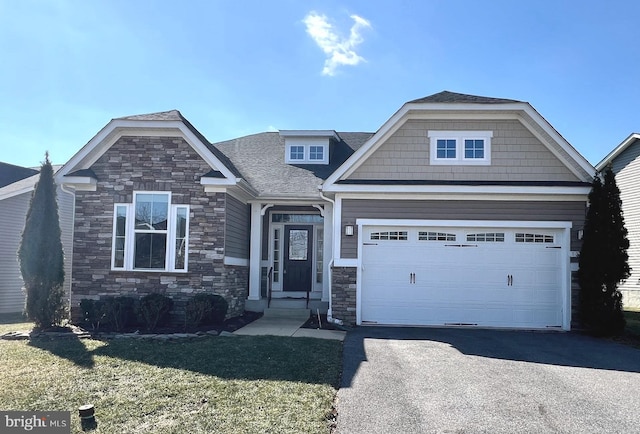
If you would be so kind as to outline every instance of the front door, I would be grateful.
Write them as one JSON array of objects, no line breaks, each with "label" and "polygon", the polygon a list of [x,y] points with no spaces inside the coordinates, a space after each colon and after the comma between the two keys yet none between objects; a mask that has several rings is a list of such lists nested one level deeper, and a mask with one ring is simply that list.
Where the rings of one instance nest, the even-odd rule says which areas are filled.
[{"label": "front door", "polygon": [[283,291],[310,291],[312,282],[312,248],[313,226],[309,225],[288,225],[285,227],[284,248]]}]

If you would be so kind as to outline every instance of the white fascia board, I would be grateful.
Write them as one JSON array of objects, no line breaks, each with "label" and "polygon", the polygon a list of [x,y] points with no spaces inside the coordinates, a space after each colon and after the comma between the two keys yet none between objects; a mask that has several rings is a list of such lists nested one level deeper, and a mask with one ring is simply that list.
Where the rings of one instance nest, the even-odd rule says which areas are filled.
[{"label": "white fascia board", "polygon": [[389,219],[356,219],[356,224],[360,229],[364,226],[384,226],[421,227],[425,226],[434,227],[466,227],[489,228],[528,228],[551,229],[568,229],[572,227],[572,222],[568,221],[525,221],[503,220],[441,220]]},{"label": "white fascia board", "polygon": [[597,171],[601,171],[629,146],[636,140],[640,140],[640,133],[632,133],[619,145],[600,161],[595,167]]},{"label": "white fascia board", "polygon": [[231,171],[207,148],[182,121],[146,121],[124,120],[112,120],[77,153],[69,160],[57,174],[58,179],[74,171],[89,168],[121,137],[128,134],[146,137],[183,137],[209,166],[220,171],[226,178],[235,179]]},{"label": "white fascia board", "polygon": [[408,104],[405,104],[388,120],[382,125],[382,127],[339,167],[331,174],[323,184],[323,187],[330,186],[342,178],[346,177],[356,169],[366,159],[365,157],[374,151],[383,143],[386,138],[398,129],[403,124],[399,122],[407,112],[407,108]]},{"label": "white fascia board", "polygon": [[97,187],[97,183],[96,179],[90,177],[72,176],[66,176],[61,179],[61,184],[64,186],[68,186],[72,187],[77,190],[86,191],[96,191]]},{"label": "white fascia board", "polygon": [[264,205],[265,204],[271,204],[274,206],[304,206],[323,205],[330,202],[328,202],[318,196],[317,198],[301,199],[270,198],[260,198],[248,200],[247,203],[252,204],[252,203]]},{"label": "white fascia board", "polygon": [[0,200],[2,200],[6,199],[26,193],[28,193],[34,190],[34,186],[25,186],[27,187],[18,188],[6,189],[4,188],[0,189]]},{"label": "white fascia board", "polygon": [[328,138],[332,138],[336,140],[340,140],[335,130],[279,130],[279,135],[283,137],[309,137]]},{"label": "white fascia board", "polygon": [[0,200],[7,199],[14,196],[33,191],[39,179],[40,173],[38,173],[29,177],[15,182],[0,188]]},{"label": "white fascia board", "polygon": [[513,194],[522,195],[588,195],[591,186],[574,187],[552,186],[554,187],[536,186],[484,186],[462,185],[359,185],[346,185],[334,184],[327,189],[328,192],[345,193],[386,194],[476,194],[503,195]]},{"label": "white fascia board", "polygon": [[[588,174],[595,174],[595,169],[565,138],[541,115],[529,104],[526,104],[525,111],[553,140],[557,142],[566,153]],[[591,176],[589,179],[585,179],[583,175],[577,172],[573,166],[564,161],[563,156],[556,151],[553,146],[546,146],[558,158],[565,163],[565,166],[569,169],[580,179],[584,181],[591,181]],[[537,132],[529,128],[530,131],[543,143],[545,143],[544,138],[540,137]],[[526,126],[526,122],[522,123]]]},{"label": "white fascia board", "polygon": [[206,186],[234,186],[237,182],[236,178],[231,179],[227,178],[216,178],[202,177],[200,180],[200,184]]}]

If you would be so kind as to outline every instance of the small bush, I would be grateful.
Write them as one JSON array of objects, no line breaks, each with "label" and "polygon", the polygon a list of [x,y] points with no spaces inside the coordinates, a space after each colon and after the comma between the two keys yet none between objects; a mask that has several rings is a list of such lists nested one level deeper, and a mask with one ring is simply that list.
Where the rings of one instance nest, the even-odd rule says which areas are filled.
[{"label": "small bush", "polygon": [[220,324],[224,322],[228,309],[228,304],[226,300],[222,296],[215,294],[212,295],[213,303],[213,310],[211,314],[211,320],[212,324]]},{"label": "small bush", "polygon": [[101,300],[85,299],[80,300],[80,305],[83,316],[83,323],[90,324],[93,330],[98,331],[100,326],[108,323],[105,307],[105,302]]},{"label": "small bush", "polygon": [[155,330],[158,326],[164,326],[168,324],[170,318],[169,314],[173,306],[173,300],[167,296],[157,293],[153,293],[145,296],[140,300],[139,312],[142,319],[147,330],[151,331]]},{"label": "small bush", "polygon": [[221,324],[225,319],[228,308],[228,304],[222,296],[214,294],[200,293],[192,297],[187,303],[185,309],[185,326],[194,326],[216,324]]},{"label": "small bush", "polygon": [[135,301],[132,297],[122,296],[117,296],[115,297],[106,297],[103,299],[104,303],[104,312],[108,323],[117,331],[121,331],[129,325],[134,323],[135,321],[134,309]]}]

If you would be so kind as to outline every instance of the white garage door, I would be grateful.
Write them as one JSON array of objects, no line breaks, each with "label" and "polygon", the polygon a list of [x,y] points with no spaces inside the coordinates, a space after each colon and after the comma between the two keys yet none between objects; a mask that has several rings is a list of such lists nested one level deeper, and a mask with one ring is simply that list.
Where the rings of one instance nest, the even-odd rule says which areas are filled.
[{"label": "white garage door", "polygon": [[525,328],[561,327],[563,322],[562,301],[561,230],[537,229],[395,227],[384,226],[364,226],[363,231],[361,286],[361,323],[416,325],[470,325],[494,327]]}]

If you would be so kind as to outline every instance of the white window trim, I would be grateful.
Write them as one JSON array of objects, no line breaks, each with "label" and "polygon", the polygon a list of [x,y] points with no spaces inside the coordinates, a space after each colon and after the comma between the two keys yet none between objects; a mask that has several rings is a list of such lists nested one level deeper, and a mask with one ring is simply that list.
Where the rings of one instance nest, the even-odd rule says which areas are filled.
[{"label": "white window trim", "polygon": [[[135,191],[133,194],[133,203],[115,203],[112,216],[113,220],[111,256],[111,270],[116,271],[149,272],[165,272],[184,273],[188,272],[189,248],[189,237],[190,209],[189,205],[183,204],[171,204],[171,192],[159,191]],[[135,233],[135,197],[140,194],[167,194],[169,208],[166,235],[167,233],[167,246],[165,254],[165,269],[156,269],[134,268]],[[181,208],[186,208],[185,256],[184,270],[175,268],[176,250],[175,244],[176,236],[176,230],[177,210]],[[118,207],[126,207],[126,213],[124,259],[124,267],[115,267],[115,260],[116,234],[117,220],[116,215]]]},{"label": "white window trim", "polygon": [[[493,136],[493,131],[443,131],[431,130],[427,132],[430,143],[430,165],[491,165],[491,140]],[[464,153],[464,141],[469,139],[484,140],[484,158],[465,158]],[[456,140],[456,158],[437,158],[437,140]]]},{"label": "white window trim", "polygon": [[[285,162],[288,164],[329,164],[329,147],[327,143],[316,142],[312,143],[296,142],[286,143],[285,152]],[[312,146],[317,146],[323,148],[323,159],[310,159],[310,150]],[[304,151],[304,155],[303,159],[291,159],[291,147],[297,146],[303,147]]]}]

